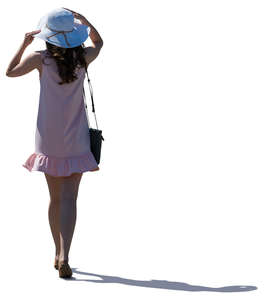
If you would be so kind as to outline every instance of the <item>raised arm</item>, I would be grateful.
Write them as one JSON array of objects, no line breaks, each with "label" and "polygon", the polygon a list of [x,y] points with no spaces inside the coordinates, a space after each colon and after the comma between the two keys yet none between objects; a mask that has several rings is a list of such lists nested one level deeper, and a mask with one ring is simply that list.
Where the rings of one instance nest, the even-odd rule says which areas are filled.
[{"label": "raised arm", "polygon": [[91,39],[93,44],[96,46],[96,45],[99,46],[101,45],[102,48],[103,44],[103,41],[100,35],[93,25],[84,17],[83,18],[81,21],[82,23],[83,24],[91,28],[89,35]]},{"label": "raised arm", "polygon": [[21,58],[26,48],[31,44],[34,39],[33,35],[40,32],[40,30],[36,30],[25,34],[23,43],[21,44],[19,49],[9,64],[7,69],[6,72],[6,76],[11,77],[16,77],[21,76],[28,73],[34,69],[39,67],[39,58],[40,54],[38,52],[30,53],[21,63]]},{"label": "raised arm", "polygon": [[81,21],[81,23],[89,27],[90,27],[90,31],[89,35],[92,41],[93,46],[87,47],[85,49],[86,54],[85,56],[87,64],[91,63],[98,55],[100,51],[103,46],[103,40],[98,32],[92,24],[82,15],[69,9],[63,7],[63,8],[72,12],[74,17],[79,20]]}]

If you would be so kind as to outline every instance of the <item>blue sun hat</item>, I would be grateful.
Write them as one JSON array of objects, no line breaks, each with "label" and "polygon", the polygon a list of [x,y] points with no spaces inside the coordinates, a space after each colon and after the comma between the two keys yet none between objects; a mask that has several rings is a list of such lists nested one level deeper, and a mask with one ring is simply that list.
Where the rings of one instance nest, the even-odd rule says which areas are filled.
[{"label": "blue sun hat", "polygon": [[71,48],[76,47],[80,45],[85,42],[89,35],[90,31],[90,27],[83,24],[78,23],[71,12],[63,8],[58,8],[49,12],[41,18],[37,26],[37,30],[41,30],[39,33],[32,35],[56,46],[64,48]]}]

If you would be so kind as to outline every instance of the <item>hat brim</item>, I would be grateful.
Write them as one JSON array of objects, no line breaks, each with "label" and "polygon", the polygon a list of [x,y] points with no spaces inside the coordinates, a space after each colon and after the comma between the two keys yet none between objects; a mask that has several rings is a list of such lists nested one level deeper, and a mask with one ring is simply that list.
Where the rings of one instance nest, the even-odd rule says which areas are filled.
[{"label": "hat brim", "polygon": [[37,26],[37,30],[41,30],[40,32],[34,35],[33,36],[41,39],[59,47],[67,48],[71,48],[76,47],[80,45],[85,42],[89,35],[90,31],[90,27],[87,26],[83,24],[78,23],[74,21],[74,25],[73,30],[72,32],[66,32],[65,34],[68,41],[70,45],[67,44],[65,39],[63,33],[58,33],[52,37],[48,37],[57,32],[51,30],[46,27],[47,16],[43,16],[40,20]]}]

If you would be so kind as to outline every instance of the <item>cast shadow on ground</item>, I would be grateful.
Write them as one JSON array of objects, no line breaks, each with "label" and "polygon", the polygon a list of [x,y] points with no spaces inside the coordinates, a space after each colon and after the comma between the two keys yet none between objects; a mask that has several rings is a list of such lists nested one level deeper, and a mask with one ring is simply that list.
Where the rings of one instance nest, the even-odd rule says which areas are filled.
[{"label": "cast shadow on ground", "polygon": [[[146,287],[151,288],[157,288],[171,290],[178,290],[194,292],[202,291],[215,292],[243,292],[255,290],[258,288],[256,286],[240,285],[229,286],[219,287],[209,287],[194,285],[187,284],[187,283],[171,281],[161,280],[154,280],[146,281],[129,279],[113,276],[102,275],[93,273],[89,273],[80,271],[77,271],[77,268],[72,268],[73,276],[67,280],[80,281],[92,282],[99,283],[116,283],[134,286]],[[100,279],[76,279],[74,276],[76,274],[86,275],[90,277],[97,277]]]}]

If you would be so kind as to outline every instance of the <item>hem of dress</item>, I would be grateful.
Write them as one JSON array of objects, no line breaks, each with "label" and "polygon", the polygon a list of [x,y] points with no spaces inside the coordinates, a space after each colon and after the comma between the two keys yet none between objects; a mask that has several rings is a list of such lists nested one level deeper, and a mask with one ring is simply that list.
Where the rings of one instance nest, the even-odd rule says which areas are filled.
[{"label": "hem of dress", "polygon": [[92,153],[89,152],[80,156],[74,156],[70,157],[58,158],[43,154],[34,152],[35,153],[31,154],[24,164],[21,165],[30,172],[35,171],[43,172],[55,177],[64,177],[69,176],[74,173],[94,172],[100,170],[100,169]]}]

